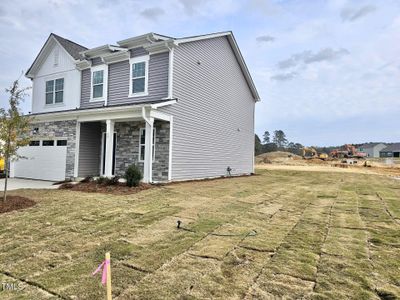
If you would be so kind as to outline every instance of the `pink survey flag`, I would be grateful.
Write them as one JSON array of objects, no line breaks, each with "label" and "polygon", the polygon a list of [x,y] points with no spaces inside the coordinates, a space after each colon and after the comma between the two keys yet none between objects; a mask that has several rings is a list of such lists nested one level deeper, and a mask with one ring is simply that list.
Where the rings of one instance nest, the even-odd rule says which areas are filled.
[{"label": "pink survey flag", "polygon": [[92,274],[92,276],[96,275],[101,269],[103,269],[102,272],[102,281],[101,281],[103,285],[105,285],[107,281],[107,265],[111,264],[110,263],[110,260],[106,259],[107,260],[104,260]]}]

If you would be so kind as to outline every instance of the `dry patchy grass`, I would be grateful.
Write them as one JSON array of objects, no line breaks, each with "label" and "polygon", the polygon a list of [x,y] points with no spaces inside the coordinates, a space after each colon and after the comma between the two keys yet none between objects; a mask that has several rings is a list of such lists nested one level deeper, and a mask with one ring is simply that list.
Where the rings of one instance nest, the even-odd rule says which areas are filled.
[{"label": "dry patchy grass", "polygon": [[[113,292],[115,299],[245,299],[292,298],[321,299],[395,299],[400,297],[400,192],[399,181],[372,175],[272,170],[258,170],[259,176],[174,184],[143,191],[137,194],[112,196],[103,194],[92,194],[63,190],[21,190],[12,193],[32,198],[38,204],[28,209],[1,214],[0,223],[0,282],[18,283],[19,291],[0,291],[1,299],[103,299],[104,291],[98,278],[92,278],[91,273],[102,260],[105,252],[110,250],[112,258]],[[176,229],[177,219],[182,220],[184,229]]]}]

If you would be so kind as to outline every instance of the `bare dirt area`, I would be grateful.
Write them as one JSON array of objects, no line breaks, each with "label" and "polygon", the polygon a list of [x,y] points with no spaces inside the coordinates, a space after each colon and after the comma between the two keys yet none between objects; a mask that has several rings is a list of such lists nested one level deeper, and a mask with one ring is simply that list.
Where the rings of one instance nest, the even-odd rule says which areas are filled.
[{"label": "bare dirt area", "polygon": [[[2,214],[0,221],[0,282],[19,284],[20,290],[0,290],[0,299],[103,299],[106,295],[99,278],[90,275],[104,258],[104,253],[110,250],[113,279],[113,299],[295,299],[396,299],[400,297],[399,271],[400,267],[400,182],[389,177],[352,173],[256,169],[258,175],[220,180],[176,183],[128,195],[116,195],[65,190],[16,190],[12,194],[30,198],[38,203],[33,208]],[[182,222],[181,229],[177,229],[177,220]]]},{"label": "bare dirt area", "polygon": [[17,196],[7,196],[7,197],[6,201],[3,201],[3,197],[0,198],[0,214],[3,213],[10,212],[15,210],[19,210],[27,208],[34,206],[36,202],[28,198]]},{"label": "bare dirt area", "polygon": [[276,151],[278,152],[265,153],[256,157],[257,168],[263,169],[276,170],[280,169],[285,170],[310,171],[325,172],[336,172],[353,173],[366,174],[383,175],[400,178],[400,160],[392,159],[389,160],[376,158],[370,159],[334,159],[322,160],[317,158],[309,159],[304,159],[300,156],[295,155],[288,152]]}]

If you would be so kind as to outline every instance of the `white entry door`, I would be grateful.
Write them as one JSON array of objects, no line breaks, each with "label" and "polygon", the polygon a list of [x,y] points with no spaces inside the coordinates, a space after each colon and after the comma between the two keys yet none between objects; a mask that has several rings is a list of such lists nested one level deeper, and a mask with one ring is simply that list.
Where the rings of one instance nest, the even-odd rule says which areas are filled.
[{"label": "white entry door", "polygon": [[19,155],[26,157],[11,163],[10,177],[17,177],[35,179],[55,181],[60,181],[65,179],[66,165],[66,157],[67,151],[66,140],[45,140],[43,141],[36,141],[29,146],[23,147],[18,150]]}]

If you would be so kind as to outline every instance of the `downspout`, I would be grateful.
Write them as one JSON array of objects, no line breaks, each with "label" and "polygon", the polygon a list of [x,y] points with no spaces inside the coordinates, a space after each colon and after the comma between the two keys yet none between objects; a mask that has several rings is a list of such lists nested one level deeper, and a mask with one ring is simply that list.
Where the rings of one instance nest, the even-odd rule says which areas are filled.
[{"label": "downspout", "polygon": [[151,124],[150,118],[149,120],[146,116],[146,106],[142,106],[142,116],[146,123],[148,123],[150,126]]}]

